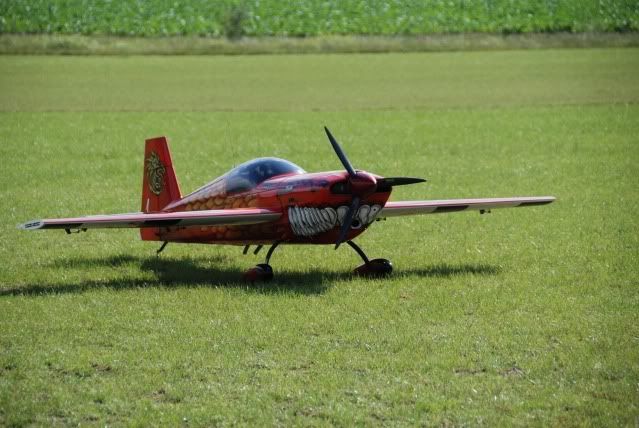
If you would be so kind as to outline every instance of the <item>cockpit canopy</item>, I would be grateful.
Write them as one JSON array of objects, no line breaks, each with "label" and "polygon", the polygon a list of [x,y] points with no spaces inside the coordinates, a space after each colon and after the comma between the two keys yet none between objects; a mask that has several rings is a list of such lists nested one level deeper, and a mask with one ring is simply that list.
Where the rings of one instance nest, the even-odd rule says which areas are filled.
[{"label": "cockpit canopy", "polygon": [[230,171],[223,177],[226,182],[226,190],[227,194],[231,194],[250,190],[266,180],[273,177],[286,174],[301,174],[306,172],[303,169],[289,161],[277,158],[268,157],[255,159],[241,164]]}]

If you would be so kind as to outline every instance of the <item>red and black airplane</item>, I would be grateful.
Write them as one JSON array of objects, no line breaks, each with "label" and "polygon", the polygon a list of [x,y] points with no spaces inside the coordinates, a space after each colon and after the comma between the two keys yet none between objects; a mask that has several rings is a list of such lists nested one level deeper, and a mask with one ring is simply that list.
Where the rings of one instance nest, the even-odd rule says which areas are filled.
[{"label": "red and black airplane", "polygon": [[30,221],[19,226],[26,230],[49,229],[63,229],[67,231],[85,231],[90,228],[139,228],[143,240],[164,242],[158,251],[162,251],[168,242],[243,245],[245,255],[251,245],[256,245],[255,254],[265,245],[270,245],[264,262],[245,272],[245,278],[252,281],[272,279],[273,271],[269,262],[275,248],[281,244],[333,244],[336,250],[344,241],[357,252],[365,262],[354,271],[361,275],[382,275],[392,272],[392,264],[386,259],[370,260],[352,240],[365,231],[375,220],[398,216],[441,213],[478,209],[482,213],[495,208],[532,206],[548,204],[555,200],[553,196],[409,201],[388,201],[394,186],[425,182],[422,178],[402,177],[384,177],[355,169],[329,130],[325,127],[326,135],[346,171],[308,173],[289,161],[272,157],[255,159],[244,163],[186,196],[182,196],[173,167],[166,138],[162,137],[146,140],[141,213],[102,215]]}]

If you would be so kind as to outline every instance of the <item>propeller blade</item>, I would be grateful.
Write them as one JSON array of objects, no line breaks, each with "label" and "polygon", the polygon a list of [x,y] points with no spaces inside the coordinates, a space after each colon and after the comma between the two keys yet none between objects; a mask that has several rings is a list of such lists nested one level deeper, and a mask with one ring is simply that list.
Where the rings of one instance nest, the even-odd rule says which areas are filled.
[{"label": "propeller blade", "polygon": [[338,157],[347,171],[351,177],[356,174],[354,169],[339,144],[332,135],[328,128],[325,126],[324,128],[327,135],[332,146]]},{"label": "propeller blade", "polygon": [[428,181],[426,179],[410,177],[385,177],[377,180],[378,183],[382,182],[386,184],[391,186],[395,186],[413,184],[419,183]]},{"label": "propeller blade", "polygon": [[386,191],[390,190],[393,186],[397,186],[413,184],[419,183],[428,181],[426,179],[410,177],[387,177],[385,178],[377,179],[377,191]]},{"label": "propeller blade", "polygon": [[352,224],[353,219],[359,207],[360,198],[358,196],[354,196],[353,198],[348,212],[344,219],[337,242],[336,241],[335,249],[338,249],[341,244],[345,241],[347,234]]}]

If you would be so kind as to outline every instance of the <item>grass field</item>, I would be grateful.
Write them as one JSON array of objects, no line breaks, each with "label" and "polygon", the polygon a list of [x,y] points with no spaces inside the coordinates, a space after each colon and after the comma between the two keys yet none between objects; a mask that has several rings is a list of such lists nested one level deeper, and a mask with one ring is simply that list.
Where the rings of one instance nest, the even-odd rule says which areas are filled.
[{"label": "grass field", "polygon": [[[354,425],[487,425],[634,426],[639,419],[639,193],[639,49],[612,49],[377,55],[218,57],[0,57],[0,225],[0,425]],[[372,257],[387,257],[395,263],[395,276],[384,280],[361,280],[349,273],[360,261],[349,248],[283,246],[272,257],[276,281],[255,287],[238,281],[242,272],[262,259],[242,255],[240,247],[169,245],[160,258],[155,256],[156,245],[139,241],[136,231],[96,231],[68,236],[61,232],[23,232],[14,225],[33,218],[107,212],[129,212],[139,209],[143,138],[164,134],[170,136],[175,167],[183,190],[188,192],[247,158],[272,155],[287,158],[314,172],[341,167],[321,130],[329,125],[356,167],[382,174],[428,177],[428,184],[397,188],[393,200],[554,194],[559,201],[544,207],[493,211],[490,215],[463,213],[395,219],[374,224],[358,242]]]}]

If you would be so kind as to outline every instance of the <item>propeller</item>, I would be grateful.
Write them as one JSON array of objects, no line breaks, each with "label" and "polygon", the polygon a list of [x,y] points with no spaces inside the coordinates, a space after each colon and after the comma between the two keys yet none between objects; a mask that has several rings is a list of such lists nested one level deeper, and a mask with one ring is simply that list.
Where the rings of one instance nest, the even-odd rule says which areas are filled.
[{"label": "propeller", "polygon": [[426,179],[410,177],[384,177],[386,178],[377,179],[377,191],[388,191],[392,189],[392,187],[397,186],[420,183],[428,181]]},{"label": "propeller", "polygon": [[324,128],[327,135],[332,146],[338,157],[351,177],[355,176],[356,173],[350,162],[339,144],[335,139],[328,128],[325,126]]},{"label": "propeller", "polygon": [[377,179],[371,174],[363,171],[356,171],[352,165],[341,147],[326,126],[324,128],[328,138],[335,152],[349,175],[348,184],[348,188],[353,197],[347,213],[342,224],[338,238],[336,242],[335,249],[337,249],[345,240],[353,221],[353,219],[359,208],[360,202],[368,196],[378,190],[386,191],[390,191],[393,186],[413,184],[427,181],[421,178],[403,177],[389,177]]}]

